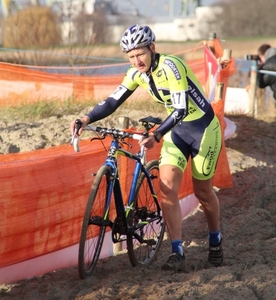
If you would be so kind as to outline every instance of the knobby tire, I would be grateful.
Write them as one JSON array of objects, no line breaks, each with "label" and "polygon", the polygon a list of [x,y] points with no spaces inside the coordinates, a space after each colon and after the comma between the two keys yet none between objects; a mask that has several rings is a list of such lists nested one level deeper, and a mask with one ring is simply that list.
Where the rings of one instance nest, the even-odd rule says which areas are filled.
[{"label": "knobby tire", "polygon": [[78,265],[79,275],[82,280],[92,275],[95,268],[100,255],[103,243],[107,225],[103,221],[103,220],[107,198],[107,193],[108,187],[110,183],[110,168],[106,166],[102,166],[97,173],[97,174],[92,185],[85,211],[83,221],[79,246]]}]

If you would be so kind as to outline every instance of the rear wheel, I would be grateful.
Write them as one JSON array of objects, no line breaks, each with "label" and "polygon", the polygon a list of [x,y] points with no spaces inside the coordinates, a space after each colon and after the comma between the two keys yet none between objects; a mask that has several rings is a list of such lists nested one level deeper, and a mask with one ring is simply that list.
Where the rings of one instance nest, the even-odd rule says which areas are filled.
[{"label": "rear wheel", "polygon": [[102,247],[105,233],[107,225],[104,221],[105,206],[107,201],[108,189],[110,182],[110,167],[102,166],[99,170],[92,185],[91,191],[88,200],[83,221],[79,246],[78,266],[79,274],[80,278],[84,279],[92,275],[98,260]]},{"label": "rear wheel", "polygon": [[134,207],[129,217],[129,226],[133,228],[132,233],[129,233],[127,237],[127,242],[128,254],[130,261],[133,266],[140,265],[149,265],[154,260],[161,245],[163,239],[165,228],[165,223],[160,210],[160,204],[159,169],[159,165],[157,160],[149,162],[146,167],[151,175],[152,181],[156,195],[152,195],[145,174],[141,173],[137,186],[136,195],[136,201]]}]

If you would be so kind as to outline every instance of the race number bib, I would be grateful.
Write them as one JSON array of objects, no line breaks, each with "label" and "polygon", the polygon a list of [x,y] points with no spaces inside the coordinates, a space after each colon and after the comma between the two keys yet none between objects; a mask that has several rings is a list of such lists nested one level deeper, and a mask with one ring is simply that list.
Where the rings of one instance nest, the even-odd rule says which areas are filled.
[{"label": "race number bib", "polygon": [[186,95],[185,91],[181,91],[177,92],[172,92],[171,94],[171,98],[173,105],[173,107],[181,109],[185,108],[184,109],[188,108],[186,106]]},{"label": "race number bib", "polygon": [[127,90],[126,87],[125,87],[121,85],[109,96],[111,97],[115,99],[115,100],[119,100]]}]

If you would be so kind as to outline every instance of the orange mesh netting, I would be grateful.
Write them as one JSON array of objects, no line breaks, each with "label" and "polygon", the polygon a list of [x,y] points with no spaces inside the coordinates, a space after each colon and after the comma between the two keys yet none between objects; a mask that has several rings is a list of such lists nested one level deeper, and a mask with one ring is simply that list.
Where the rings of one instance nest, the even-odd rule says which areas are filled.
[{"label": "orange mesh netting", "polygon": [[[115,70],[119,67],[123,67],[126,71],[130,63],[120,63],[98,66],[91,66],[81,67],[75,66],[71,67],[43,66],[34,66],[16,65],[8,63],[0,63],[0,82],[1,86],[0,95],[0,107],[12,106],[40,101],[44,100],[51,101],[65,101],[72,97],[78,101],[95,100],[99,100],[111,94],[121,81],[125,73],[110,75],[87,75],[83,76],[71,74],[78,73],[84,73],[89,74],[89,71],[95,71],[101,68],[102,73],[110,74],[115,72],[110,72],[110,70]],[[204,67],[204,57],[188,61],[188,63],[197,76],[201,84],[204,86],[206,81]],[[139,97],[150,98],[147,93],[139,89]],[[181,53],[189,52],[203,49],[198,46],[194,49],[182,51]],[[59,75],[51,73],[60,71]],[[135,96],[130,98],[132,99],[137,96],[137,92]]]},{"label": "orange mesh netting", "polygon": [[[99,100],[111,94],[120,83],[124,74],[95,76],[86,76],[53,74],[32,70],[22,66],[17,66],[0,62],[0,81],[1,85],[0,96],[0,107],[14,106],[22,104],[37,102],[38,100],[57,101],[64,101],[73,96],[77,100],[82,101],[91,100],[89,99]],[[191,62],[191,67],[196,74],[197,72],[200,83],[204,85],[205,78],[204,67],[203,69],[204,59],[198,59]],[[143,97],[149,98],[147,92],[142,92]]]},{"label": "orange mesh netting", "polygon": [[0,106],[4,107],[29,103],[43,100],[54,101],[59,100],[64,101],[73,96],[78,100],[84,100],[95,99],[96,97],[102,97],[107,95],[112,92],[114,88],[120,83],[122,75],[104,76],[85,76],[54,74],[34,70],[21,66],[17,66],[9,64],[0,63],[0,81],[1,85],[0,98]]},{"label": "orange mesh netting", "polygon": [[[1,175],[0,211],[2,215],[0,219],[0,267],[9,265],[58,250],[79,243],[80,230],[83,214],[93,178],[91,174],[96,172],[105,160],[106,153],[100,142],[81,141],[81,153],[75,153],[72,148],[66,145],[30,152],[4,155],[0,156]],[[24,102],[57,97],[62,99],[73,93],[82,97],[90,98],[92,93],[101,86],[105,88],[105,92],[120,83],[122,76],[104,76],[100,77],[86,76],[53,75],[13,65],[0,64],[0,74],[1,86],[0,101],[1,105],[17,105]],[[214,181],[214,185],[221,188],[232,187],[232,180],[226,155],[225,147],[223,147]],[[119,162],[124,198],[126,199],[126,191],[130,184],[133,167],[132,163],[122,158]],[[188,167],[183,177],[179,198],[179,200],[193,192],[190,167]],[[191,62],[191,65],[203,84],[206,80],[204,70],[204,59]],[[215,111],[224,127],[223,99],[213,104]],[[152,150],[148,151],[148,160],[159,158],[160,143]],[[137,152],[137,142],[130,141],[134,147],[130,150]],[[227,78],[231,72],[223,69],[223,78]],[[104,144],[108,145],[109,140],[105,139]]]}]

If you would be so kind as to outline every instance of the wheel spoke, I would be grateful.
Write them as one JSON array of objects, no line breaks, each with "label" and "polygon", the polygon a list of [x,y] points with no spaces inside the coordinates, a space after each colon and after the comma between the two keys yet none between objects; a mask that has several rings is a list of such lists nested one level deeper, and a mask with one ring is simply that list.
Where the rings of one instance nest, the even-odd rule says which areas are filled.
[{"label": "wheel spoke", "polygon": [[152,161],[146,166],[152,175],[151,177],[153,181],[154,188],[156,193],[155,198],[153,196],[148,185],[147,180],[144,174],[141,174],[137,187],[137,192],[135,208],[130,215],[130,222],[133,229],[132,234],[129,234],[127,240],[128,252],[129,258],[133,266],[138,265],[144,265],[149,264],[153,261],[162,242],[165,228],[165,224],[160,211],[160,207],[156,203],[154,199],[158,199],[159,189],[159,169],[157,161]]}]

